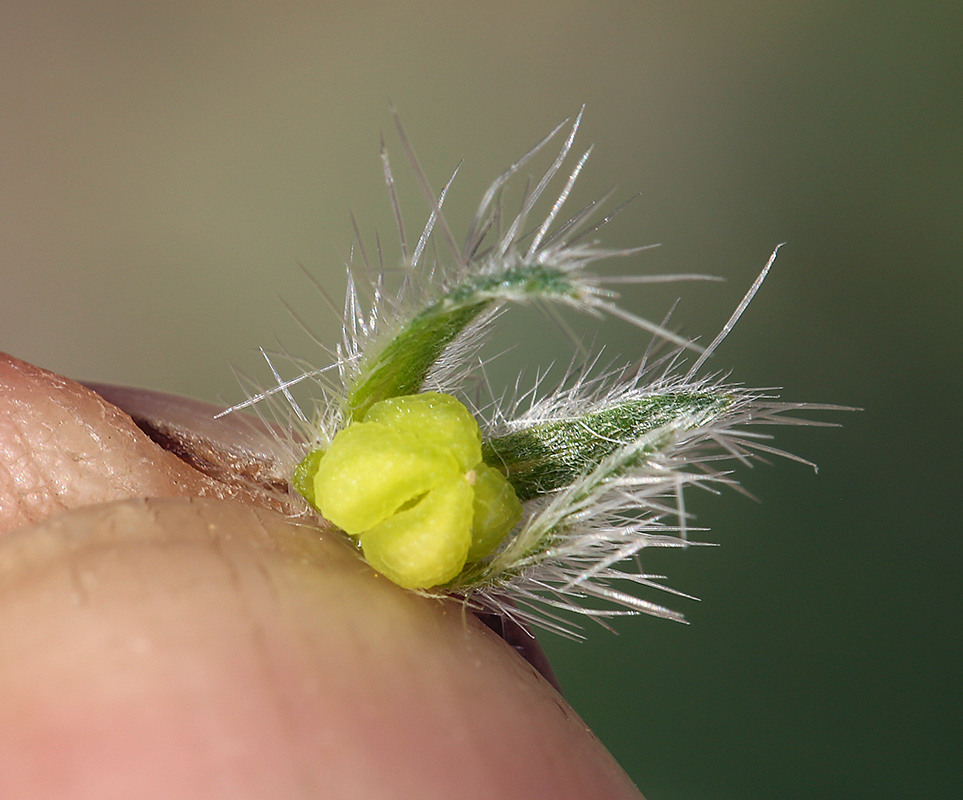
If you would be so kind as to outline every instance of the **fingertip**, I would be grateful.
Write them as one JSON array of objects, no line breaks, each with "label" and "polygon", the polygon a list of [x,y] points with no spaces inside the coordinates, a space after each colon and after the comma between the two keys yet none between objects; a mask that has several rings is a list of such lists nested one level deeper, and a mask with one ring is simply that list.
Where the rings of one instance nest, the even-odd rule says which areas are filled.
[{"label": "fingertip", "polygon": [[224,495],[222,488],[152,442],[134,424],[128,416],[90,390],[65,378],[0,352],[0,532],[40,521],[52,513],[82,506],[137,496]]},{"label": "fingertip", "polygon": [[109,781],[127,797],[463,797],[639,798],[630,781],[567,705],[526,662],[456,603],[417,596],[376,575],[339,538],[272,513],[236,503],[201,499],[132,500],[66,512],[0,540],[0,638],[7,656],[0,661],[0,695],[8,704],[0,734],[0,796],[86,798]]}]

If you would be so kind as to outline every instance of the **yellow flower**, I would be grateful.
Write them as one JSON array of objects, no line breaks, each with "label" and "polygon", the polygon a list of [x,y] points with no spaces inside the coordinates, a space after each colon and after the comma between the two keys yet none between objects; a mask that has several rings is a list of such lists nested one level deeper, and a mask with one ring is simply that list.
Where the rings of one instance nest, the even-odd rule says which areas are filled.
[{"label": "yellow flower", "polygon": [[446,583],[459,575],[467,561],[481,559],[492,552],[521,518],[521,505],[502,473],[482,462],[480,429],[467,408],[452,396],[433,392],[386,399],[372,405],[362,420],[352,423],[338,433],[326,451],[310,453],[298,469],[294,486],[330,521],[359,540],[366,559],[374,568],[404,588],[428,588]]}]

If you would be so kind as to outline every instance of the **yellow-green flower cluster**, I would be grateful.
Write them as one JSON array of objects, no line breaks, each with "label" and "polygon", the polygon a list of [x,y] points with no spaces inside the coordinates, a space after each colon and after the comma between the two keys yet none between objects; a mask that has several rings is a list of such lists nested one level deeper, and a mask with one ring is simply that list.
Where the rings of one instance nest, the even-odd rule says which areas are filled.
[{"label": "yellow-green flower cluster", "polygon": [[461,572],[466,563],[489,556],[521,518],[522,506],[502,473],[482,461],[480,428],[466,407],[451,395],[429,392],[384,400],[371,405],[364,417],[339,431],[327,449],[310,453],[298,467],[294,486],[331,522],[359,540],[366,559],[374,568],[404,588],[429,588],[447,583]]}]

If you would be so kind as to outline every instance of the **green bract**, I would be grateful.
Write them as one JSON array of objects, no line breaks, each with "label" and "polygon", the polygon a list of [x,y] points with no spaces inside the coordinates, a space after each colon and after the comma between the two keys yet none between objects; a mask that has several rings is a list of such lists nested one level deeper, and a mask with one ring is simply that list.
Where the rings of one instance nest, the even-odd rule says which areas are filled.
[{"label": "green bract", "polygon": [[331,522],[360,540],[364,556],[379,571],[404,588],[428,588],[446,583],[460,574],[467,561],[487,557],[521,518],[521,504],[502,474],[482,462],[480,428],[466,407],[452,396],[431,392],[383,400],[370,406],[364,418],[339,431],[327,450],[309,453],[298,469],[294,486]]}]

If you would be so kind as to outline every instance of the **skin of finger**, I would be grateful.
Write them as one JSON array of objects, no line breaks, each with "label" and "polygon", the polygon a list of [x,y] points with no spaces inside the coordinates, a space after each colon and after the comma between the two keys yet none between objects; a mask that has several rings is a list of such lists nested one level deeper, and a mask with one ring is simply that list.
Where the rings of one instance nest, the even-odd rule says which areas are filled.
[{"label": "skin of finger", "polygon": [[128,416],[96,394],[74,382],[0,352],[0,532],[40,521],[50,514],[95,503],[142,496],[228,496],[235,494],[158,447],[137,428]]},{"label": "skin of finger", "polygon": [[456,602],[423,597],[403,590],[372,572],[342,539],[265,510],[225,500],[176,498],[129,500],[65,512],[0,538],[0,797],[117,798],[456,798],[640,798],[637,790],[580,719],[531,667]]}]

